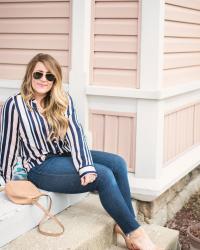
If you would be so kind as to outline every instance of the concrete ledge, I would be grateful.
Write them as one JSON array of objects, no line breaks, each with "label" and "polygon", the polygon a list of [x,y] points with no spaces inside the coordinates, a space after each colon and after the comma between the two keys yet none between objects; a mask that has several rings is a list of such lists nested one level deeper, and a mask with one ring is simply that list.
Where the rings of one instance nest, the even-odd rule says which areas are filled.
[{"label": "concrete ledge", "polygon": [[131,192],[133,197],[138,200],[147,201],[152,201],[159,197],[159,196],[171,187],[190,172],[196,168],[200,163],[199,157],[200,153],[200,146],[196,146],[183,154],[169,164],[165,167],[162,168],[162,170],[161,175],[154,179],[146,178],[139,178],[133,174],[129,173],[129,180]]},{"label": "concrete ledge", "polygon": [[[113,230],[114,222],[101,206],[98,195],[91,194],[82,201],[58,214],[57,217],[65,225],[65,230],[64,234],[58,237],[50,237],[39,234],[36,228],[26,233],[2,248],[0,250],[41,250],[45,249],[52,250],[105,250],[113,247]],[[178,232],[170,229],[154,225],[145,225],[144,228],[149,234],[153,240],[166,250],[177,250],[176,248],[178,240]],[[47,221],[44,226],[47,229],[51,231],[54,229],[54,225],[51,221]],[[124,241],[117,247],[125,247]],[[115,248],[120,250],[121,248]]]},{"label": "concrete ledge", "polygon": [[[1,234],[0,241],[0,247],[15,239],[19,236],[25,233],[33,228],[37,226],[43,215],[43,213],[38,207],[30,205],[18,205],[13,203],[8,200],[4,193],[5,192],[0,192],[0,236]],[[51,213],[56,214],[62,211],[67,207],[76,203],[83,199],[88,193],[71,195],[73,194],[64,194],[48,192],[41,190],[42,192],[47,193],[51,196],[52,200],[52,208]],[[40,203],[47,207],[47,202],[48,202],[46,197],[42,197],[40,200]]]},{"label": "concrete ledge", "polygon": [[200,165],[187,175],[156,199],[152,202],[147,202],[143,201],[135,200],[137,211],[137,215],[143,223],[152,224],[157,224],[162,226],[166,224],[166,222],[173,218],[178,211],[183,207],[193,194],[200,190]]},{"label": "concrete ledge", "polygon": [[179,249],[178,236],[179,238],[179,231],[170,229],[168,228],[157,225],[153,225],[153,224],[151,225],[143,225],[143,226],[145,230],[149,235],[153,242],[155,242],[158,246],[162,247],[166,250],[175,250]]},{"label": "concrete ledge", "polygon": [[[181,250],[179,246],[178,238],[179,236],[179,232],[175,230],[173,230],[156,225],[143,225],[143,227],[148,234],[155,243],[160,246],[164,248],[164,250]],[[118,237],[118,241],[117,246],[113,245],[109,248],[106,250],[122,250],[127,249],[123,240],[122,237]]]}]

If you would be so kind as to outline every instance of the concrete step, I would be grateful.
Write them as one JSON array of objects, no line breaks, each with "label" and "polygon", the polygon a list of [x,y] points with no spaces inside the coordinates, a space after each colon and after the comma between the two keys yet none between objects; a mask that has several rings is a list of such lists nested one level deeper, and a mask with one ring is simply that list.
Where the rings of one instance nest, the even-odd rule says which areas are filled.
[{"label": "concrete step", "polygon": [[[77,204],[69,207],[56,216],[65,225],[65,231],[63,235],[58,237],[50,237],[39,234],[36,228],[28,232],[1,248],[3,250],[42,250],[46,249],[51,250],[104,250],[109,249],[115,250],[126,249],[123,240],[119,238],[118,245],[117,247],[113,245],[113,230],[114,222],[101,206],[98,195],[90,194],[82,201]],[[165,250],[177,250],[178,235],[177,231],[153,225],[149,226],[144,225],[144,228],[149,234],[155,242],[159,243]],[[44,226],[44,227],[50,231],[54,231],[55,227],[51,221],[47,221]]]},{"label": "concrete step", "polygon": [[[15,204],[8,200],[4,192],[0,192],[0,247],[1,247],[23,234],[37,226],[43,215],[43,211],[36,206],[28,205],[19,205]],[[68,207],[79,202],[86,197],[89,193],[77,194],[62,194],[58,193],[48,192],[42,190],[42,192],[50,195],[52,199],[52,206],[51,213],[56,214],[62,211]],[[44,207],[48,207],[48,200],[46,197],[42,197],[39,201]]]},{"label": "concrete step", "polygon": [[[152,240],[154,242],[159,246],[166,250],[180,250],[179,245],[178,239],[179,233],[178,231],[170,229],[156,225],[143,225],[144,230],[146,231]],[[120,236],[118,236],[117,239],[117,245],[113,245],[110,247],[105,250],[122,250],[127,249],[123,238]]]},{"label": "concrete step", "polygon": [[124,244],[124,246],[118,246],[112,245],[111,247],[106,250],[123,250],[127,249]]}]

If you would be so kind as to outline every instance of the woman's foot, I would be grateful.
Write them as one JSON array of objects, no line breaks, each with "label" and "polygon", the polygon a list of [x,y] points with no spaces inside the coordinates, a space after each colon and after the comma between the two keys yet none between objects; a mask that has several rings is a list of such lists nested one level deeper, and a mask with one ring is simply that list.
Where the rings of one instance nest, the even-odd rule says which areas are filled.
[{"label": "woman's foot", "polygon": [[126,245],[129,250],[139,250],[139,248],[134,245],[123,232],[119,225],[117,223],[114,227],[114,233],[116,242],[117,240],[117,234],[119,234],[124,238]]},{"label": "woman's foot", "polygon": [[151,240],[142,227],[139,227],[139,228],[135,230],[129,234],[127,236],[129,242],[130,242],[139,249],[142,250],[163,250],[155,245]]}]

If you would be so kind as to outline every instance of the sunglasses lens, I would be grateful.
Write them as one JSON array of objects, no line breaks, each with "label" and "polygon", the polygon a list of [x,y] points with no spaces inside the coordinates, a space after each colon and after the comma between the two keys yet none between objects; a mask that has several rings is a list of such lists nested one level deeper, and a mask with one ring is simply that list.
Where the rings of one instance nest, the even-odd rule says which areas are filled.
[{"label": "sunglasses lens", "polygon": [[35,80],[42,78],[43,74],[44,73],[38,72],[34,72],[33,75],[34,79],[37,79]]},{"label": "sunglasses lens", "polygon": [[[37,72],[39,71],[33,73],[33,78],[37,80],[42,78],[43,77],[43,73],[41,72]],[[48,81],[54,81],[55,80],[55,76],[53,74],[49,73],[48,72],[45,76]]]},{"label": "sunglasses lens", "polygon": [[49,73],[46,74],[46,79],[49,81],[54,81],[55,80],[55,76],[53,74]]}]

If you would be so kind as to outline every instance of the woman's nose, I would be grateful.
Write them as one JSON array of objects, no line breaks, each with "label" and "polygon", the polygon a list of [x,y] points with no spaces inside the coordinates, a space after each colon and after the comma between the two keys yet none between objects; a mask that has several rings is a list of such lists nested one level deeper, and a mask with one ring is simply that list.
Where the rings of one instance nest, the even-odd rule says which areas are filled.
[{"label": "woman's nose", "polygon": [[42,81],[46,81],[46,74],[43,74],[41,79]]}]

